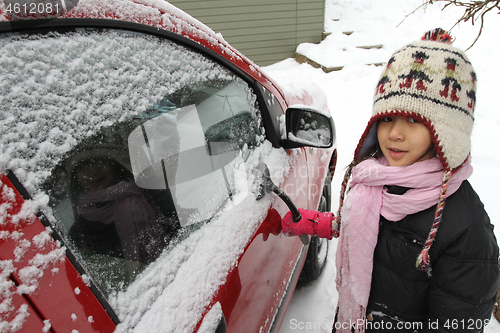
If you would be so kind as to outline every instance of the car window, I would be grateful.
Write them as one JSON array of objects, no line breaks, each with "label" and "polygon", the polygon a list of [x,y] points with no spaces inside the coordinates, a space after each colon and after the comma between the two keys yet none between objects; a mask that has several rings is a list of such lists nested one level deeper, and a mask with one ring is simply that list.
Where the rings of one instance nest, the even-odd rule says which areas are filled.
[{"label": "car window", "polygon": [[78,28],[73,31],[0,35],[0,122],[1,144],[0,168],[12,170],[33,196],[47,202],[44,212],[106,298],[115,300],[142,272],[165,252],[172,251],[194,232],[202,228],[237,200],[240,167],[264,140],[263,128],[255,94],[245,81],[207,57],[173,42],[134,32]]}]

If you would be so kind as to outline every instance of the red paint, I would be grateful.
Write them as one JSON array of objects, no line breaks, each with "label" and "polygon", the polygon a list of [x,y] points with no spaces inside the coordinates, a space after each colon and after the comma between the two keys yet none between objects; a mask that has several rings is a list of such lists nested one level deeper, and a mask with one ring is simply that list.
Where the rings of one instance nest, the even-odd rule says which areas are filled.
[{"label": "red paint", "polygon": [[[23,300],[16,296],[16,303],[29,302],[37,308],[30,308],[29,325],[23,325],[23,332],[34,332],[31,324],[39,321],[50,320],[51,325],[54,332],[71,332],[74,328],[81,332],[114,332],[115,326],[88,286],[84,283],[81,277],[63,253],[59,261],[42,270],[43,276],[37,279],[37,287],[34,292],[20,296]],[[13,223],[11,218],[7,218],[0,229],[5,232],[16,232],[22,234],[21,238],[3,240],[0,244],[0,260],[12,260],[16,271],[11,275],[11,279],[17,284],[23,284],[19,273],[24,267],[35,266],[30,261],[37,255],[45,254],[60,248],[51,237],[41,249],[34,244],[33,237],[47,230],[36,216],[32,215],[29,219]],[[2,174],[0,180],[3,184],[2,191],[6,187],[12,189],[15,195],[15,200],[10,202],[5,200],[4,196],[0,195],[0,205],[10,204],[12,208],[8,210],[9,215],[15,216],[20,210],[24,200],[7,177]],[[16,249],[24,240],[32,243],[22,257],[14,255]],[[92,316],[92,323],[89,322],[89,316]],[[7,318],[13,317],[11,313]],[[74,292],[79,288],[79,293]]]},{"label": "red paint", "polygon": [[[287,286],[291,282],[294,288],[297,281],[289,281],[296,268],[300,269],[303,265],[305,256],[298,262],[299,255],[303,245],[297,237],[287,237],[281,234],[281,217],[275,209],[271,208],[266,218],[246,248],[236,267],[229,273],[226,283],[220,288],[208,311],[216,302],[220,303],[226,320],[228,324],[227,332],[267,332],[276,320],[281,325],[285,311],[280,317],[275,318],[276,312],[283,305],[285,310],[291,298],[286,299],[286,304],[281,304]],[[202,324],[200,320],[197,329]]]}]

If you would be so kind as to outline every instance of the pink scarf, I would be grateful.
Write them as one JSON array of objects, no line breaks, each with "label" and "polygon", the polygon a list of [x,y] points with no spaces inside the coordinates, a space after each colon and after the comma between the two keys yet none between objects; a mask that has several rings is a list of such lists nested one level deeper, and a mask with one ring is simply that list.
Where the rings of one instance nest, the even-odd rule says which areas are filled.
[{"label": "pink scarf", "polygon": [[[339,294],[338,313],[337,332],[350,332],[353,325],[356,332],[364,332],[364,325],[359,324],[364,322],[371,286],[374,250],[377,243],[380,215],[384,216],[387,220],[396,222],[408,215],[416,213],[429,208],[437,204],[440,196],[444,172],[441,162],[437,157],[402,167],[389,167],[385,158],[377,159],[371,158],[362,162],[353,168],[351,184],[342,208],[342,222],[336,256],[337,276],[336,281]],[[448,187],[448,196],[457,191],[463,181],[473,173],[469,158],[462,167],[452,174]],[[404,195],[389,194],[384,185],[395,185],[410,188]]]}]

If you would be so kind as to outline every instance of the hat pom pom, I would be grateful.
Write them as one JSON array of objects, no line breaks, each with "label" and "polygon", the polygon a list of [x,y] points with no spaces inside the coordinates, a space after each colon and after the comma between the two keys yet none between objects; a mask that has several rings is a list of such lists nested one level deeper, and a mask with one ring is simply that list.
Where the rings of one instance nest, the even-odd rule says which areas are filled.
[{"label": "hat pom pom", "polygon": [[439,41],[437,42],[449,43],[449,44],[453,43],[453,39],[451,35],[446,31],[440,28],[436,28],[436,29],[426,32],[422,38],[422,40]]}]

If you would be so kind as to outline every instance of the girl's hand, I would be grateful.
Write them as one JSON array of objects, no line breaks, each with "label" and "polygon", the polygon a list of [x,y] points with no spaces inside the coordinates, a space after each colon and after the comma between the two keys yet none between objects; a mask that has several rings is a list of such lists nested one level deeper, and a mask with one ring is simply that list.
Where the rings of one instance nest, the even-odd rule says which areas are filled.
[{"label": "girl's hand", "polygon": [[322,238],[332,239],[332,237],[338,237],[338,233],[332,231],[332,224],[334,217],[332,212],[321,213],[317,211],[299,209],[302,219],[295,223],[291,212],[289,212],[282,218],[282,229],[284,234],[288,236],[299,235],[316,235]]}]

